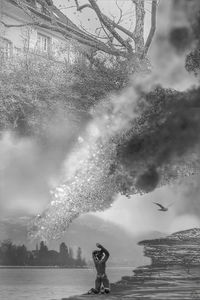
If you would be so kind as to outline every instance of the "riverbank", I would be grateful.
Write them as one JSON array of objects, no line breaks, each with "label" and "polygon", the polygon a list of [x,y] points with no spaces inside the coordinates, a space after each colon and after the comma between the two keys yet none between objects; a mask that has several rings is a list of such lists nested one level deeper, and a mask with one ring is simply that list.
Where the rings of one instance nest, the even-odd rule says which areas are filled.
[{"label": "riverbank", "polygon": [[178,299],[183,300],[200,299],[200,228],[195,228],[189,230],[178,232],[163,238],[151,240],[144,240],[138,244],[144,247],[144,255],[152,259],[151,265],[137,268],[132,276],[125,276],[119,281],[111,285],[111,294],[107,296],[92,296],[84,295],[61,299],[65,299],[72,300],[91,299],[95,300],[100,298],[114,300],[127,299],[172,300]]}]

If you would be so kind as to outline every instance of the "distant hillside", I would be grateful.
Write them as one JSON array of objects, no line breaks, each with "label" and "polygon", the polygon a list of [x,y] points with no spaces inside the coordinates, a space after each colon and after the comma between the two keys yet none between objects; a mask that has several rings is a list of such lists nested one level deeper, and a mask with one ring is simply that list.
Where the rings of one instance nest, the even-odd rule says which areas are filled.
[{"label": "distant hillside", "polygon": [[88,214],[77,219],[70,227],[68,231],[65,236],[66,243],[79,246],[82,248],[84,253],[87,260],[91,260],[91,254],[92,250],[96,248],[96,242],[102,243],[109,250],[111,255],[109,261],[110,266],[116,265],[121,266],[138,266],[145,263],[149,262],[148,258],[144,258],[142,249],[136,244],[142,239],[147,238],[156,238],[164,235],[158,232],[151,232],[147,234],[138,236],[134,236],[118,225],[104,220],[94,215]]},{"label": "distant hillside", "polygon": [[[108,264],[110,266],[131,266],[135,267],[144,264],[149,263],[149,259],[143,256],[143,249],[137,245],[138,242],[147,238],[152,239],[165,235],[159,232],[150,232],[145,234],[134,236],[118,225],[108,221],[106,221],[92,214],[87,214],[78,218],[71,224],[66,233],[60,240],[51,241],[47,242],[49,249],[58,250],[60,243],[64,241],[67,246],[73,247],[75,257],[76,255],[76,249],[79,245],[82,248],[83,254],[87,261],[91,261],[92,265],[93,265],[91,254],[93,249],[95,249],[97,242],[101,243],[107,247],[111,255]],[[13,219],[4,220],[1,224],[0,229],[0,240],[9,239],[18,244],[26,244],[29,249],[35,249],[37,243],[39,244],[40,240],[36,241],[27,240],[27,230],[26,226],[27,220],[22,218],[20,222]]]}]

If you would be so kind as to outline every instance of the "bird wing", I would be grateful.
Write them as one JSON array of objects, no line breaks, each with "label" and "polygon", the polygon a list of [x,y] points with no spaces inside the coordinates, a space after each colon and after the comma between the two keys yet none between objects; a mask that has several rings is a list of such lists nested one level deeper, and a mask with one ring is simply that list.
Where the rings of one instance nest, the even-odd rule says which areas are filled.
[{"label": "bird wing", "polygon": [[163,209],[166,208],[162,205],[158,203],[154,202],[153,203],[157,205],[161,208]]}]

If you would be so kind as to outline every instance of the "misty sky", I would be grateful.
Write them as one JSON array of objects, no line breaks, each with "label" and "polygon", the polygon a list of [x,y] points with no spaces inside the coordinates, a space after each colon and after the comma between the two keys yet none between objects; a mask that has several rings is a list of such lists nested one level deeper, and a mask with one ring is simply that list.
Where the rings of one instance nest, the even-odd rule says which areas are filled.
[{"label": "misty sky", "polygon": [[[193,188],[190,183],[194,181],[198,187],[199,180],[198,176],[191,179],[184,179],[183,183],[159,188],[151,193],[142,196],[138,195],[133,196],[129,199],[123,196],[118,196],[111,208],[103,212],[97,212],[95,215],[106,221],[119,225],[128,232],[136,236],[151,231],[157,231],[167,233],[200,226],[200,214],[197,208],[199,201],[198,188]],[[27,233],[23,226],[15,229],[15,222],[18,218],[24,224],[23,216],[40,212],[44,208],[47,203],[46,195],[47,191],[43,191],[43,187],[40,186],[39,192],[34,195],[31,190],[32,198],[28,198],[29,191],[27,187],[24,192],[24,198],[21,197],[14,202],[4,201],[1,198],[1,216],[3,220],[8,220],[11,218],[10,226],[1,226],[0,233],[0,239],[8,237],[13,238],[15,235],[15,240],[23,241]],[[172,66],[176,65],[178,72],[172,76],[171,66],[169,66],[169,55],[170,51],[163,51],[162,54],[165,63],[164,67],[167,72],[162,72],[163,65],[157,63],[159,57],[161,56],[159,52],[164,49],[151,49],[151,54],[153,69],[160,74],[160,77],[165,76],[160,80],[165,86],[183,89],[190,86],[195,83],[194,79],[189,77],[184,68],[184,60],[172,54],[170,58],[173,62]],[[24,168],[35,169],[36,162],[30,155],[35,154],[28,150],[34,148],[33,144],[26,141],[17,142],[7,136],[0,142],[1,148],[1,155],[5,164],[13,171],[13,167],[14,161],[23,162]],[[96,21],[94,16],[88,9],[86,13],[79,14],[78,18],[82,23],[86,23],[88,29],[96,26]],[[106,12],[113,14],[117,14],[118,10],[114,8],[112,0],[99,0],[98,2]],[[156,205],[152,202],[159,202],[166,206],[171,205],[168,212],[164,213],[158,211]],[[72,21],[76,22],[77,16],[73,8],[71,9],[63,10],[69,17]],[[147,1],[146,14],[146,32],[148,32],[149,20],[149,1]],[[69,5],[73,1],[59,0],[55,0],[55,5]],[[120,0],[120,5],[124,7],[127,12],[129,2]],[[93,227],[95,220],[91,217],[90,227]],[[41,184],[40,176],[34,184],[38,186],[38,180]],[[22,179],[27,178],[27,173],[24,173]],[[41,164],[44,157],[42,156],[38,163]],[[195,193],[185,193],[185,187],[188,192],[192,191]],[[127,18],[127,26],[131,20]],[[164,25],[159,28],[164,31]],[[44,168],[47,172],[50,170]],[[31,173],[29,175],[32,181]],[[78,239],[79,233],[76,234]],[[18,165],[15,164],[17,170]],[[80,238],[82,233],[80,231]]]},{"label": "misty sky", "polygon": [[[112,207],[104,212],[97,213],[97,215],[105,219],[121,225],[129,231],[135,234],[140,233],[145,231],[156,230],[163,232],[171,232],[196,226],[199,226],[199,218],[190,212],[188,214],[187,206],[180,215],[180,206],[184,207],[183,203],[187,200],[182,193],[183,185],[175,185],[175,187],[162,187],[151,193],[143,196],[138,195],[132,196],[130,200],[122,196],[118,196]],[[159,68],[163,68],[168,71],[164,73],[167,75],[161,79],[163,85],[170,86],[182,90],[190,86],[195,83],[195,79],[190,76],[184,69],[184,59],[180,59],[170,53],[171,49],[159,49],[159,51],[153,48],[150,54],[152,58],[152,66],[159,74],[164,72]],[[97,22],[94,14],[92,14],[90,9],[87,9],[81,13],[78,14],[74,8],[62,10],[69,18],[77,24],[77,15],[78,17],[78,22],[84,24],[89,31],[96,26]],[[98,3],[106,14],[118,16],[119,15],[119,11],[116,6],[114,0],[99,0]],[[145,30],[146,36],[150,26],[150,19],[151,1],[146,1],[145,4],[146,9]],[[165,31],[170,19],[163,18],[162,13],[158,17],[158,27],[160,31]],[[157,211],[157,207],[152,202],[154,201],[167,205],[173,203],[168,212],[164,213]],[[61,7],[73,5],[73,1],[55,0],[55,5],[61,5]],[[121,8],[126,12],[131,9],[129,8],[130,1],[118,1]],[[130,16],[124,18],[124,26],[130,26]],[[175,64],[177,69],[176,74],[172,74],[171,68],[174,68]],[[86,3],[86,1],[80,1],[80,5]],[[169,64],[170,59],[172,63]]]},{"label": "misty sky", "polygon": [[[129,199],[123,196],[119,196],[113,205],[112,208],[104,212],[97,213],[97,215],[105,219],[119,224],[127,230],[137,235],[149,231],[158,231],[166,233],[169,233],[194,227],[199,227],[200,223],[200,219],[198,215],[196,215],[195,210],[192,212],[188,212],[188,208],[185,202],[190,200],[185,198],[183,191],[183,185],[175,185],[172,187],[168,187],[168,186],[157,189],[153,192],[142,196],[138,195],[133,196]],[[157,206],[152,202],[158,202],[166,206],[170,205],[169,211],[165,213],[157,210]],[[181,215],[180,212],[180,207],[181,209]]]}]

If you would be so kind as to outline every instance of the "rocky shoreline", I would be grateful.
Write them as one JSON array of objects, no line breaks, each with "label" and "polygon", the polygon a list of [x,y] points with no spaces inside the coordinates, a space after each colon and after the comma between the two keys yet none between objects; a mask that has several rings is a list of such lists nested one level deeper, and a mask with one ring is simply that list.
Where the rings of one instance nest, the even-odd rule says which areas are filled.
[{"label": "rocky shoreline", "polygon": [[200,228],[195,228],[179,232],[178,232],[163,238],[158,239],[142,241],[138,244],[144,247],[144,255],[151,258],[151,265],[137,268],[132,276],[125,276],[118,282],[111,284],[112,293],[107,296],[103,295],[93,296],[84,295],[67,298],[63,298],[62,300],[72,300],[91,299],[95,300],[100,298],[114,300],[118,300],[126,298],[131,299],[166,300],[170,299],[191,300],[200,300]]},{"label": "rocky shoreline", "polygon": [[144,246],[144,255],[152,259],[152,265],[184,265],[188,264],[192,266],[200,265],[200,228],[194,228],[192,229],[183,231],[175,233],[164,238],[157,239],[151,240],[144,240],[138,244]]}]

